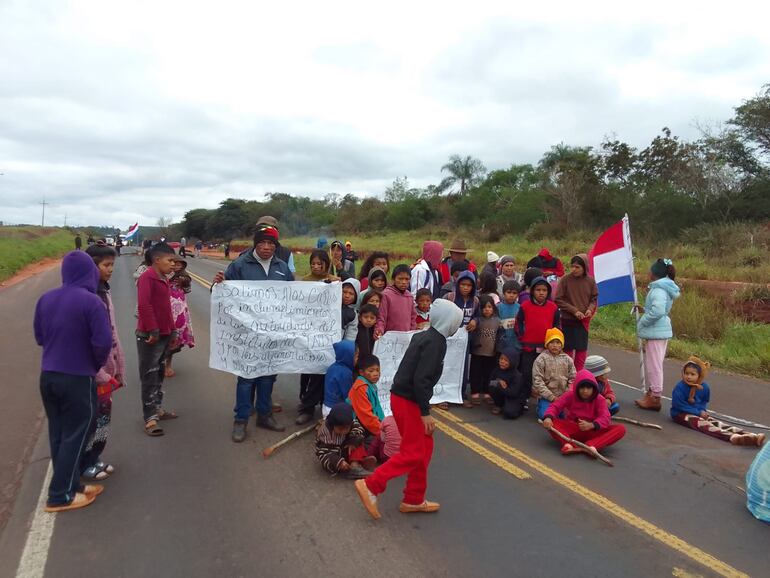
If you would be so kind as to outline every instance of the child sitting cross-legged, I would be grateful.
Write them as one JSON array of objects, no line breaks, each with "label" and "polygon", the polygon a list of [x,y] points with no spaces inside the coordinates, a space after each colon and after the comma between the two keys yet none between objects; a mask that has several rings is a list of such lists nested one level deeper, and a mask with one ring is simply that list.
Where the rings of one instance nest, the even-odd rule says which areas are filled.
[{"label": "child sitting cross-legged", "polygon": [[364,437],[364,431],[360,424],[355,422],[351,406],[343,402],[337,404],[333,407],[317,432],[315,450],[316,456],[324,469],[328,472],[334,474],[341,474],[350,479],[358,479],[366,477],[371,473],[363,465],[371,467],[377,462],[373,457],[367,457],[366,451],[363,447]]},{"label": "child sitting cross-legged", "polygon": [[591,372],[596,379],[599,388],[599,392],[605,399],[611,415],[615,415],[620,409],[619,403],[616,400],[616,395],[609,379],[611,368],[604,357],[597,355],[591,355],[586,358],[584,368]]},{"label": "child sitting cross-legged", "polygon": [[724,423],[709,415],[707,409],[710,398],[710,387],[704,380],[710,367],[709,363],[703,361],[697,357],[691,355],[683,367],[682,378],[675,387],[672,394],[672,402],[670,414],[672,419],[679,424],[699,431],[713,437],[729,442],[734,445],[749,446],[760,446],[764,443],[765,435],[748,432],[738,427]]},{"label": "child sitting cross-legged", "polygon": [[[572,438],[598,450],[618,442],[625,434],[625,428],[621,425],[611,423],[611,417],[605,400],[599,392],[596,380],[590,372],[584,369],[577,373],[572,389],[555,400],[544,413],[543,426],[547,429],[553,428],[567,437]],[[550,432],[551,436],[561,444],[561,452],[565,455],[585,451],[581,448],[565,441],[554,432]]]},{"label": "child sitting cross-legged", "polygon": [[518,369],[519,361],[519,354],[517,349],[513,347],[507,347],[502,350],[498,359],[498,366],[493,372],[489,387],[489,392],[495,404],[492,409],[493,414],[501,414],[506,419],[516,419],[522,415],[529,392]]},{"label": "child sitting cross-legged", "polygon": [[573,360],[563,352],[564,335],[558,328],[551,328],[546,332],[545,341],[546,349],[536,358],[532,371],[533,394],[538,398],[537,413],[539,420],[543,418],[548,407],[561,396],[568,391],[575,378],[576,372]]}]

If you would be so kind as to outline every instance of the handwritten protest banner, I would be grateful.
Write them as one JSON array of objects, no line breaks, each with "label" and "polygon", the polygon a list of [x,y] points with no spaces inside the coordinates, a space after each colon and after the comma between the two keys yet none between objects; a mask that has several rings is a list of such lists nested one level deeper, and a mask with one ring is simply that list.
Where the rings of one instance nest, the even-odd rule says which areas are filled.
[{"label": "handwritten protest banner", "polygon": [[284,373],[324,373],[335,360],[332,344],[341,338],[341,307],[342,291],[340,283],[330,283],[257,281],[225,281],[214,286],[211,299],[211,323],[210,367],[248,378]]},{"label": "handwritten protest banner", "polygon": [[[444,402],[457,403],[462,403],[462,382],[468,337],[467,331],[460,329],[455,335],[447,339],[447,350],[444,360],[443,372],[439,381],[434,388],[434,394],[430,403],[435,404]],[[385,414],[390,416],[390,391],[395,374],[412,337],[417,331],[406,332],[388,331],[375,344],[374,353],[380,360],[381,375],[378,384],[378,395]]]}]

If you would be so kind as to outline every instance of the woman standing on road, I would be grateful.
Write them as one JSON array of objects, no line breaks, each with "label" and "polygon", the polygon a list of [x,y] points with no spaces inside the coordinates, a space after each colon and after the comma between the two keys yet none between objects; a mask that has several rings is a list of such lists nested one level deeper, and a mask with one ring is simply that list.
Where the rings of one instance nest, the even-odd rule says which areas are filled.
[{"label": "woman standing on road", "polygon": [[669,314],[674,301],[680,296],[680,290],[675,281],[676,271],[671,259],[659,259],[652,264],[649,276],[651,281],[646,298],[644,307],[635,305],[643,315],[639,319],[637,329],[638,335],[645,343],[645,371],[648,383],[648,389],[642,398],[634,402],[642,409],[660,412],[663,387],[663,367],[668,341],[673,335],[671,320]]}]

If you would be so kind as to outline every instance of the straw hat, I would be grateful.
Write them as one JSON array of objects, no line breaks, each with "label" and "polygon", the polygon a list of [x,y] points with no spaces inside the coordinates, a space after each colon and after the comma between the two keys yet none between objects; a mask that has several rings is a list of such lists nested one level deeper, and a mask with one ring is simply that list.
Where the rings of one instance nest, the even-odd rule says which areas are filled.
[{"label": "straw hat", "polygon": [[454,252],[455,253],[466,253],[470,251],[466,246],[465,241],[461,239],[455,239],[451,244],[449,250],[450,253]]}]

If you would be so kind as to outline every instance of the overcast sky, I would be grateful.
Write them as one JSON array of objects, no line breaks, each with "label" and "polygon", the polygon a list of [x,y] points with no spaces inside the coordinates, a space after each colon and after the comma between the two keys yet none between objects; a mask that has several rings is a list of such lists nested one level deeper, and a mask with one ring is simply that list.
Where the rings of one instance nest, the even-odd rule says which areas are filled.
[{"label": "overcast sky", "polygon": [[160,216],[179,219],[192,207],[214,207],[228,196],[257,199],[270,190],[317,197],[327,193],[377,195],[397,176],[407,176],[415,186],[439,182],[441,165],[454,153],[479,157],[490,170],[537,160],[552,144],[597,145],[611,133],[639,147],[647,144],[664,125],[685,138],[698,136],[695,122],[727,121],[735,105],[755,95],[770,78],[770,7],[758,2],[703,3],[481,2],[217,2],[0,0],[0,174],[0,221],[40,223],[41,201],[46,197],[46,224],[100,224],[126,227],[134,222],[153,226]]}]

